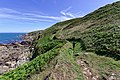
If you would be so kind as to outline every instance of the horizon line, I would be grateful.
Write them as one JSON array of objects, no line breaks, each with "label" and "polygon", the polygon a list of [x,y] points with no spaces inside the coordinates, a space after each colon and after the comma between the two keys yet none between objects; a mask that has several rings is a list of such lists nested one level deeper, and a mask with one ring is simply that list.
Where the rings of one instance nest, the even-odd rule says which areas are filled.
[{"label": "horizon line", "polygon": [[[1,33],[30,33],[28,32],[0,32]],[[32,32],[32,31],[31,30],[31,32]]]}]

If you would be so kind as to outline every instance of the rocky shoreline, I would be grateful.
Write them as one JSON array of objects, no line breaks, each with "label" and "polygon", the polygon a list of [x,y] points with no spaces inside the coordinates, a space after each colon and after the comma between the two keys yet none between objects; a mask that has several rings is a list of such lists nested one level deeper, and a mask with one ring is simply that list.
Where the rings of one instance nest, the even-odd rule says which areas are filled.
[{"label": "rocky shoreline", "polygon": [[9,71],[14,69],[18,67],[18,66],[23,64],[29,61],[30,61],[30,59],[32,55],[32,53],[30,51],[30,47],[32,43],[33,37],[32,35],[28,34],[27,34],[23,36],[23,41],[21,42],[17,42],[6,44],[0,44],[0,74],[2,74]]}]

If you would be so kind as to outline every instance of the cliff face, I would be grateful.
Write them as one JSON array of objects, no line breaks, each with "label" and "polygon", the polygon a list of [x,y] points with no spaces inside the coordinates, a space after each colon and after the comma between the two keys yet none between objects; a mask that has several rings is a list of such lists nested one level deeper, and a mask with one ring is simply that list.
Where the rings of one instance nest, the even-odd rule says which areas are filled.
[{"label": "cliff face", "polygon": [[0,79],[7,80],[7,79],[16,80],[26,80],[24,79],[33,80],[77,80],[75,79],[82,80],[119,80],[120,78],[120,39],[120,12],[120,2],[116,2],[116,3],[106,5],[106,6],[102,7],[95,11],[81,18],[74,19],[62,22],[57,23],[51,27],[46,29],[39,34],[36,34],[40,32],[39,31],[31,33],[35,35],[34,39],[30,48],[34,50],[32,50],[33,55],[32,56],[31,61],[21,66],[14,70],[4,74],[0,76]]}]

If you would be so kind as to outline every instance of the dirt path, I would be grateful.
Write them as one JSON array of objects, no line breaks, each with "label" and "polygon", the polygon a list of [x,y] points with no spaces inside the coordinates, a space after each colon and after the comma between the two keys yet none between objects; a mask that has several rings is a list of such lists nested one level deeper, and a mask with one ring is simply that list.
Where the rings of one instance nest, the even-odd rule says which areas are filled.
[{"label": "dirt path", "polygon": [[89,68],[89,64],[83,59],[79,59],[78,61],[77,59],[77,62],[80,66],[82,70],[86,80],[99,80],[99,76],[93,74],[93,73],[90,67]]}]

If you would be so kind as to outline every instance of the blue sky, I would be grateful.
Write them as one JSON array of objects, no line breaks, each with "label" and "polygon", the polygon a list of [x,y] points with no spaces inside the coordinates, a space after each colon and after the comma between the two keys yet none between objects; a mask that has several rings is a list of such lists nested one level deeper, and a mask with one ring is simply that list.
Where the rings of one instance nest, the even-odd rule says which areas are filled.
[{"label": "blue sky", "polygon": [[49,27],[57,22],[58,22],[62,21],[67,20],[78,17],[81,17],[99,8],[100,7],[113,2],[120,1],[118,0],[0,0],[0,32],[30,32],[36,30],[44,29]]}]

